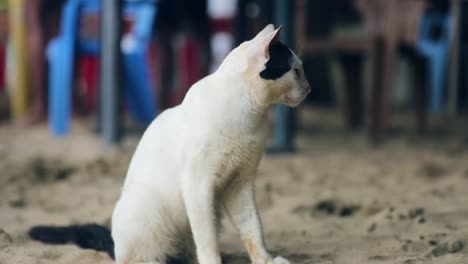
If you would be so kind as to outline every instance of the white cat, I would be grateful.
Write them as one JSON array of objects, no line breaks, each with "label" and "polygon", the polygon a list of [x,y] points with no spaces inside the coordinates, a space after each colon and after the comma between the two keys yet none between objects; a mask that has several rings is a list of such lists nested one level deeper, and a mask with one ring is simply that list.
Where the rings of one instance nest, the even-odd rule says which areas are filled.
[{"label": "white cat", "polygon": [[290,262],[280,257],[271,258],[264,245],[261,223],[256,208],[254,196],[254,180],[269,132],[267,113],[272,104],[284,104],[296,107],[310,92],[309,84],[305,78],[301,61],[277,39],[281,28],[274,30],[273,25],[268,25],[254,39],[244,42],[227,56],[217,71],[194,84],[180,105],[165,111],[148,127],[131,161],[121,196],[112,215],[112,234],[115,244],[116,264],[143,263],[166,263],[169,256],[185,256],[195,263],[206,264],[221,264],[218,242],[218,225],[221,212],[225,212],[239,231],[247,249],[252,262],[256,264],[265,263],[286,264]]}]

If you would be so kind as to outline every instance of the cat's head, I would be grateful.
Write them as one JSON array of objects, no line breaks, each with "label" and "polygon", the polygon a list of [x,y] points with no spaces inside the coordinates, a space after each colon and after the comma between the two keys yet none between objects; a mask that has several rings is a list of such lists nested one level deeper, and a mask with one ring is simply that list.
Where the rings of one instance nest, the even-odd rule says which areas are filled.
[{"label": "cat's head", "polygon": [[267,26],[252,39],[243,43],[232,51],[226,58],[221,67],[225,67],[228,70],[242,75],[250,84],[251,95],[255,98],[258,103],[267,105],[276,104],[284,104],[290,106],[296,106],[303,101],[310,91],[310,86],[305,76],[301,60],[287,47],[279,40],[279,35],[281,31],[281,27],[275,29],[271,24]]}]

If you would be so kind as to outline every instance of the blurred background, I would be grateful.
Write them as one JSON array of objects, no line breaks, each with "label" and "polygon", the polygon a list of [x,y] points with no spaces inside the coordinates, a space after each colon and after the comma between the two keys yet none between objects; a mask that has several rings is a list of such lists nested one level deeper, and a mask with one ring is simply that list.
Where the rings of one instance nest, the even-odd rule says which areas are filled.
[{"label": "blurred background", "polygon": [[[414,130],[423,133],[429,130],[430,119],[451,120],[466,115],[468,96],[468,81],[463,77],[467,62],[464,50],[466,43],[463,11],[466,7],[463,1],[425,0],[372,1],[368,0],[294,1],[201,0],[193,1],[115,1],[111,3],[89,0],[66,1],[62,0],[2,1],[0,21],[0,116],[3,124],[21,124],[28,127],[48,121],[52,135],[63,136],[69,133],[72,118],[93,116],[97,119],[94,130],[108,136],[110,142],[117,142],[125,119],[142,129],[163,110],[180,103],[191,85],[204,76],[214,71],[229,51],[240,43],[252,37],[268,23],[285,26],[282,40],[300,54],[304,61],[306,74],[314,90],[307,102],[307,106],[338,112],[346,130],[366,129],[370,139],[378,141],[393,128],[395,115],[413,116],[408,121]],[[275,146],[281,149],[290,144],[296,122],[287,108],[275,116]]]},{"label": "blurred background", "polygon": [[[257,199],[264,223],[267,243],[274,253],[281,254],[299,263],[468,263],[468,257],[468,105],[468,1],[459,0],[5,0],[0,0],[0,263],[82,263],[112,263],[108,256],[70,246],[50,246],[31,240],[26,232],[33,226],[96,223],[107,226],[132,154],[144,129],[161,112],[180,103],[193,83],[214,71],[231,49],[251,38],[268,24],[283,25],[281,40],[301,57],[313,91],[301,106],[293,109],[278,105],[272,109],[273,133],[257,179]],[[225,263],[248,263],[234,229],[228,227],[220,235]]]}]

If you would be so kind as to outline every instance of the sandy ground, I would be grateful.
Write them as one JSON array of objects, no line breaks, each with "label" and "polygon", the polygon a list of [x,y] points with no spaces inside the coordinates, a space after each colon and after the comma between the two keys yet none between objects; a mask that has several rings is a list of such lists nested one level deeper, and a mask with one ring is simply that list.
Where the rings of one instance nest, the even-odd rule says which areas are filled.
[{"label": "sandy ground", "polygon": [[[292,155],[266,156],[261,164],[257,185],[257,198],[263,221],[267,245],[274,254],[289,258],[294,263],[335,263],[339,264],[382,263],[440,263],[457,264],[468,263],[468,129],[445,124],[423,137],[414,136],[406,126],[394,131],[384,145],[377,148],[367,142],[363,132],[347,133],[342,129],[337,114],[301,109],[300,113],[302,126],[297,140],[298,152]],[[49,136],[45,126],[22,130],[6,126],[0,127],[0,264],[19,263],[113,263],[107,254],[79,248],[75,245],[50,245],[31,240],[27,230],[36,225],[64,225],[94,223],[109,226],[111,212],[118,196],[129,160],[138,140],[136,136],[130,136],[118,147],[104,152],[99,138],[90,133],[86,121],[74,122],[72,134],[66,139],[55,139]],[[244,250],[233,228],[227,222],[221,234],[221,246],[225,263],[249,263]]]}]

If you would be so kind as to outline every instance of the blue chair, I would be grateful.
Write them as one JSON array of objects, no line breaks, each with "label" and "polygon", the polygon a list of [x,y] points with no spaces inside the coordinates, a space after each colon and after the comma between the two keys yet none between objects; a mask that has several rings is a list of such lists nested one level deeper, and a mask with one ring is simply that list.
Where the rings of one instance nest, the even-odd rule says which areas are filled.
[{"label": "blue chair", "polygon": [[[94,13],[100,11],[100,0],[68,0],[63,8],[60,35],[49,43],[47,51],[50,66],[49,73],[49,122],[51,131],[56,135],[66,135],[69,131],[72,102],[72,94],[75,58],[76,54],[99,54],[100,47],[97,40],[83,40],[78,38],[78,25],[81,15],[88,13]],[[127,33],[125,38],[127,43],[133,43],[133,45],[123,45],[122,63],[123,67],[124,94],[133,116],[139,121],[148,125],[158,113],[147,58],[147,54],[151,35],[151,31],[156,12],[155,1],[147,0],[125,0],[124,5],[124,16],[132,16],[135,22],[131,32]]]},{"label": "blue chair", "polygon": [[[431,112],[436,113],[441,112],[444,104],[444,90],[448,65],[449,45],[449,24],[450,16],[443,14],[425,14],[421,22],[420,31],[416,47],[424,57],[426,57],[428,61],[428,77],[427,82],[430,88],[429,97],[429,107]],[[438,35],[434,37],[432,33],[437,26],[439,30]]]},{"label": "blue chair", "polygon": [[[130,110],[135,118],[141,122],[147,124],[151,123],[157,113],[155,98],[153,91],[154,84],[152,83],[150,69],[148,62],[148,54],[153,22],[155,17],[156,10],[150,0],[145,3],[135,1],[128,1],[124,10],[126,15],[138,15],[130,33],[124,38],[125,40],[122,46],[123,58],[124,87],[126,87],[125,92]],[[133,45],[125,46],[125,42],[130,42]]]}]

